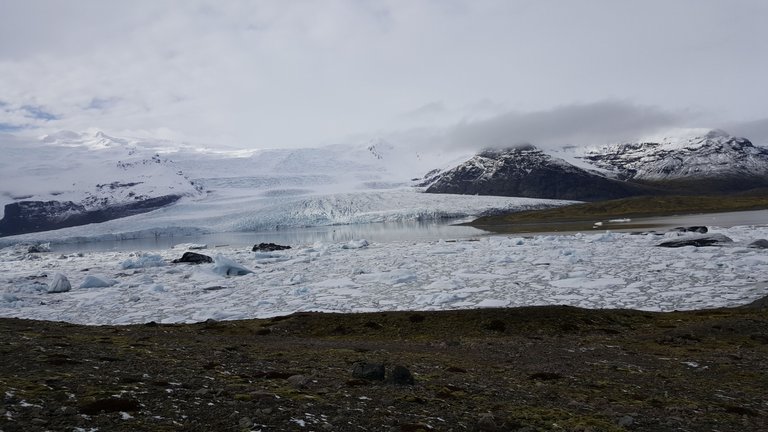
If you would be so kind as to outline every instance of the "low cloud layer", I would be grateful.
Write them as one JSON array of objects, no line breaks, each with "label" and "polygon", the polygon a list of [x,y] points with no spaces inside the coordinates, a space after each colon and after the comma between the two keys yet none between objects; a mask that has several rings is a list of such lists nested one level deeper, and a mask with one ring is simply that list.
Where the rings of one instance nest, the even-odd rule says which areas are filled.
[{"label": "low cloud layer", "polygon": [[760,119],[746,122],[730,123],[722,126],[723,129],[734,135],[748,138],[755,144],[764,146],[768,146],[768,118]]},{"label": "low cloud layer", "polygon": [[548,110],[531,112],[511,112],[483,120],[471,122],[463,122],[449,130],[447,137],[447,143],[450,148],[479,150],[485,148],[500,148],[524,144],[531,144],[541,147],[561,147],[567,145],[601,145],[632,140],[667,129],[680,126],[691,119],[692,115],[667,111],[656,107],[638,105],[626,102],[609,100],[591,103],[562,106]]}]

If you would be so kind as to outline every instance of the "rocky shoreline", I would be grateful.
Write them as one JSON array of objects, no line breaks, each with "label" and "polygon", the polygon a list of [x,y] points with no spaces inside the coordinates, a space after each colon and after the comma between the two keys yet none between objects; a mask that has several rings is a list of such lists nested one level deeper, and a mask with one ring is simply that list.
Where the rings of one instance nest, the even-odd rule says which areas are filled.
[{"label": "rocky shoreline", "polygon": [[754,431],[767,429],[768,300],[762,299],[749,307],[661,313],[626,310],[589,310],[570,307],[540,307],[432,312],[395,312],[360,314],[303,313],[263,320],[217,321],[186,325],[82,326],[57,322],[0,319],[0,382],[5,396],[0,411],[0,431],[84,430],[89,431],[183,430],[256,431],[674,431],[693,430]]}]

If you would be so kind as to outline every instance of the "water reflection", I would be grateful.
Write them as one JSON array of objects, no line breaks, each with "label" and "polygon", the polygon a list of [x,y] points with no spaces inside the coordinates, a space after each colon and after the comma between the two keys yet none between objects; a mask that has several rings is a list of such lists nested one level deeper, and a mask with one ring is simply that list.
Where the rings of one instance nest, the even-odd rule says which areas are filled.
[{"label": "water reflection", "polygon": [[300,228],[263,232],[230,232],[182,237],[177,236],[157,237],[116,241],[107,241],[52,245],[53,251],[64,252],[123,250],[150,250],[165,249],[181,243],[202,243],[211,247],[224,245],[250,247],[255,244],[263,242],[290,245],[310,245],[317,242],[328,243],[342,243],[357,239],[365,239],[374,242],[409,241],[426,241],[444,239],[457,239],[477,237],[488,233],[472,227],[452,225],[457,220],[445,220],[443,221],[422,221],[364,224]]}]

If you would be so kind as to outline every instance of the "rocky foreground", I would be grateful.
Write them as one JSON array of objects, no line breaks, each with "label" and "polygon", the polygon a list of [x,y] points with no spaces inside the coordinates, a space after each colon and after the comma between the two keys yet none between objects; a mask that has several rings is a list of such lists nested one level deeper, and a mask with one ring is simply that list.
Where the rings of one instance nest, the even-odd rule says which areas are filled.
[{"label": "rocky foreground", "polygon": [[0,319],[0,388],[3,392],[0,420],[0,431],[146,431],[179,430],[204,431],[666,431],[768,431],[768,312],[765,300],[744,308],[662,313],[621,310],[587,310],[568,307],[545,307],[434,312],[396,312],[368,314],[326,314],[304,313],[264,320],[201,323],[192,325],[89,326],[13,319]]}]

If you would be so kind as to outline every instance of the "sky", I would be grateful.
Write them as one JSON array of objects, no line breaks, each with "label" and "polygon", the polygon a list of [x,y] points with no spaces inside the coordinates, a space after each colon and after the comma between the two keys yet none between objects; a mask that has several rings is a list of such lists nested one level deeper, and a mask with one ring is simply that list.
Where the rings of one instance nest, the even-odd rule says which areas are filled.
[{"label": "sky", "polygon": [[53,131],[99,129],[118,136],[161,138],[215,146],[247,148],[305,147],[376,137],[455,147],[504,145],[519,142],[577,144],[602,144],[676,127],[718,127],[768,145],[768,25],[768,2],[761,0],[388,0],[229,0],[223,1],[175,0],[1,0],[0,5],[0,132],[39,135]]}]

